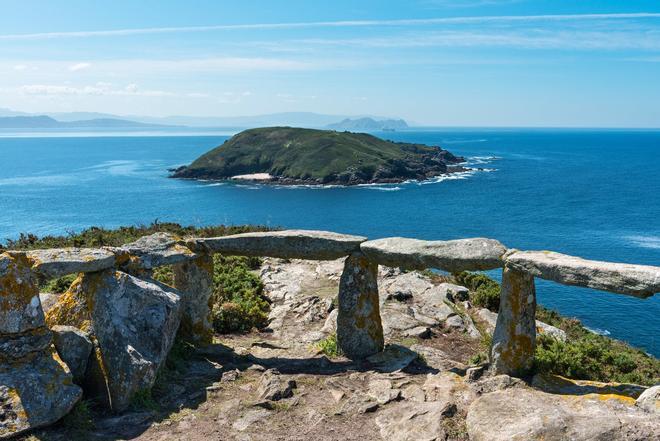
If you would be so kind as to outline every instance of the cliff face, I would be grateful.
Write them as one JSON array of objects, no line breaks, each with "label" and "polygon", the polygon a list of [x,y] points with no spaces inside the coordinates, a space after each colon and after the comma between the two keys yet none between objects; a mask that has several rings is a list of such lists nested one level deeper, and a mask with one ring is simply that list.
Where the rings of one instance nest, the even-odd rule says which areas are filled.
[{"label": "cliff face", "polygon": [[441,148],[409,143],[395,143],[366,134],[283,127],[246,130],[236,135],[219,147],[203,155],[188,166],[175,170],[172,177],[195,179],[230,179],[236,175],[269,174],[273,182],[281,184],[330,184],[351,185],[369,183],[393,183],[413,179],[422,180],[453,171],[464,170],[456,165],[465,160]]}]

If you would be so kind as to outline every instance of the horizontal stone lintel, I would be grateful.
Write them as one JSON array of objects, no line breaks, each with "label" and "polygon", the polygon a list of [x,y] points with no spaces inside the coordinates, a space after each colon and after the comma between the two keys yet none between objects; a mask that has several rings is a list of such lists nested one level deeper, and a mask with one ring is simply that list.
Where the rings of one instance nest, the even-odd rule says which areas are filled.
[{"label": "horizontal stone lintel", "polygon": [[54,249],[32,250],[26,252],[26,256],[32,261],[32,266],[33,270],[42,275],[49,278],[54,278],[69,274],[83,272],[92,272],[99,271],[111,268],[115,266],[115,255],[111,250],[102,248],[64,248],[60,249]]},{"label": "horizontal stone lintel", "polygon": [[588,260],[576,257],[548,251],[525,251],[511,250],[505,257],[506,264],[520,271],[524,271],[536,277],[567,285],[578,286],[644,298],[649,297],[660,291],[660,267]]},{"label": "horizontal stone lintel", "polygon": [[111,249],[118,257],[118,263],[120,267],[131,269],[141,269],[150,270],[161,266],[177,264],[197,258],[196,254],[186,246],[183,240],[171,234],[162,232],[142,237],[134,242]]},{"label": "horizontal stone lintel", "polygon": [[193,250],[230,255],[255,256],[283,258],[293,258],[313,260],[332,260],[347,256],[358,249],[361,243],[368,239],[364,237],[348,235],[324,231],[302,230],[285,230],[283,231],[261,232],[247,233],[220,237],[191,239],[187,243]]},{"label": "horizontal stone lintel", "polygon": [[483,238],[476,238],[441,241],[428,241],[408,238],[393,237],[368,241],[361,244],[360,248],[369,259],[383,265],[408,269],[420,269],[434,268],[453,273],[464,271],[476,271],[500,268],[504,265],[502,258],[506,251],[506,247],[496,240]]}]

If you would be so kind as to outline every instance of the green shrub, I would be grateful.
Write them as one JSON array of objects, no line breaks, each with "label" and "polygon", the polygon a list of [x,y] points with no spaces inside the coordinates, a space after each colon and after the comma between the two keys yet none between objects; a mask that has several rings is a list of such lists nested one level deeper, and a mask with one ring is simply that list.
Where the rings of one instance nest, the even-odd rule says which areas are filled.
[{"label": "green shrub", "polygon": [[336,333],[332,333],[322,340],[317,342],[316,346],[319,351],[327,356],[332,358],[340,356],[343,354],[338,344]]},{"label": "green shrub", "polygon": [[169,265],[167,266],[158,267],[153,270],[153,279],[166,285],[173,286],[174,284],[174,274],[172,266]]},{"label": "green shrub", "polygon": [[501,289],[499,283],[485,275],[479,273],[461,272],[453,275],[455,282],[466,287],[470,290],[470,299],[473,304],[490,310],[496,312],[499,310],[500,296]]},{"label": "green shrub", "polygon": [[263,294],[263,285],[259,277],[249,271],[259,267],[260,263],[259,259],[243,257],[229,257],[218,255],[214,257],[214,290],[212,314],[213,325],[215,330],[220,333],[243,332],[249,331],[253,328],[262,328],[267,326],[270,306],[266,298]]},{"label": "green shrub", "polygon": [[47,293],[60,294],[66,292],[78,276],[74,274],[70,274],[59,278],[49,280],[46,284],[41,287],[40,290]]}]

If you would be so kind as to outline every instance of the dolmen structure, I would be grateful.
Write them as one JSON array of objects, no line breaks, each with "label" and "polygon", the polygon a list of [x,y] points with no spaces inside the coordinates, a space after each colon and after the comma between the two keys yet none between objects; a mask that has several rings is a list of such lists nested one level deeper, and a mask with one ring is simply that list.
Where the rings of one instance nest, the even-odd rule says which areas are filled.
[{"label": "dolmen structure", "polygon": [[[55,422],[68,413],[84,393],[95,396],[116,413],[126,409],[134,395],[151,387],[177,335],[200,344],[212,342],[210,301],[213,290],[213,254],[323,260],[346,258],[338,295],[337,339],[346,357],[360,360],[383,350],[384,342],[379,305],[377,279],[378,264],[412,270],[433,269],[452,272],[502,269],[501,303],[491,347],[491,368],[496,372],[523,378],[532,368],[536,338],[535,313],[536,305],[535,278],[644,298],[660,291],[660,267],[593,261],[547,251],[521,251],[507,248],[496,240],[479,238],[444,241],[428,241],[404,238],[371,239],[322,231],[292,230],[241,234],[221,237],[184,239],[160,232],[121,247],[51,249],[31,251],[11,251],[0,254],[0,439]],[[79,274],[73,285],[44,312],[38,291],[39,281],[69,274]],[[168,286],[151,279],[153,268],[172,264],[174,271],[174,286]]]}]

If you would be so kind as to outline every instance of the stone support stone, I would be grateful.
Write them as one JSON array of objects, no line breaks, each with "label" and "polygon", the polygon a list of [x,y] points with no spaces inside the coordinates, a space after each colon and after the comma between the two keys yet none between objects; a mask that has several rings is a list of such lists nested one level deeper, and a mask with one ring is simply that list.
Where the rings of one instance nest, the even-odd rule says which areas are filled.
[{"label": "stone support stone", "polygon": [[338,343],[344,354],[351,359],[362,359],[382,351],[384,346],[383,330],[380,316],[377,280],[377,264],[369,261],[360,251],[352,254],[346,259],[343,272],[340,279],[338,315],[337,320],[337,333]]},{"label": "stone support stone", "polygon": [[530,372],[533,364],[536,340],[536,327],[535,323],[536,297],[534,280],[533,276],[505,265],[502,277],[502,286],[499,311],[495,330],[493,335],[491,351],[491,362],[496,374],[505,374],[518,377],[524,376]]},{"label": "stone support stone", "polygon": [[174,284],[181,296],[182,316],[179,335],[194,342],[207,344],[212,342],[213,330],[211,319],[211,304],[213,292],[213,258],[211,254],[198,253],[198,257],[194,260],[174,265]]}]

